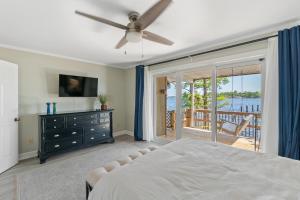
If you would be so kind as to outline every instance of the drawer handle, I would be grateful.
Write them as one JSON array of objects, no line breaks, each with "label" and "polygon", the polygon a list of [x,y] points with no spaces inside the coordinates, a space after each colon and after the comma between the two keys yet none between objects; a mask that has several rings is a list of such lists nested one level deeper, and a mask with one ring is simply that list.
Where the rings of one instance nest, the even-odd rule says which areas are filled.
[{"label": "drawer handle", "polygon": [[106,134],[102,134],[102,136],[106,136]]},{"label": "drawer handle", "polygon": [[75,123],[72,125],[76,126],[78,124]]},{"label": "drawer handle", "polygon": [[92,140],[94,140],[94,137],[89,138]]},{"label": "drawer handle", "polygon": [[61,146],[57,144],[53,146],[55,147],[53,148],[59,148]]},{"label": "drawer handle", "polygon": [[78,133],[76,132],[72,132],[72,135],[76,135]]},{"label": "drawer handle", "polygon": [[56,119],[54,119],[54,122],[56,122]]},{"label": "drawer handle", "polygon": [[57,134],[56,134],[55,133],[54,138],[57,138],[61,135]]},{"label": "drawer handle", "polygon": [[72,144],[77,144],[77,141],[73,141]]},{"label": "drawer handle", "polygon": [[104,128],[106,128],[106,126],[101,127]]},{"label": "drawer handle", "polygon": [[94,131],[96,130],[92,128],[91,130],[90,128],[90,131]]},{"label": "drawer handle", "polygon": [[78,118],[75,117],[72,119],[76,120]]},{"label": "drawer handle", "polygon": [[54,126],[54,129],[56,129],[56,126]]}]

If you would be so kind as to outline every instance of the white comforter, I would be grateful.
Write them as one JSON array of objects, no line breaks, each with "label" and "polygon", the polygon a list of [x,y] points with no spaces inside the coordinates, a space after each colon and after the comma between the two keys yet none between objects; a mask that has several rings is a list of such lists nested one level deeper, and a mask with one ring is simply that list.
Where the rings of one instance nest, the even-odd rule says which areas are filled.
[{"label": "white comforter", "polygon": [[286,199],[289,200],[300,199],[300,162],[269,155],[239,150],[225,145],[209,143],[187,139],[183,139],[169,144],[159,149],[138,158],[129,165],[116,169],[102,178],[95,186],[90,196],[89,200],[193,200],[197,199],[210,200],[245,200],[249,199],[264,200]]}]

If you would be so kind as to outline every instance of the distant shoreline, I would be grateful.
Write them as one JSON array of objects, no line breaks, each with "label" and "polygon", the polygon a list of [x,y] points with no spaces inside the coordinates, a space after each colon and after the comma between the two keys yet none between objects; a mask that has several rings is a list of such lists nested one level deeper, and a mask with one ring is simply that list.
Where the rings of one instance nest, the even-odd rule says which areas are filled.
[{"label": "distant shoreline", "polygon": [[[256,98],[234,97],[236,98],[226,98],[226,100],[223,100],[216,103],[221,104],[228,104],[219,109],[218,107],[218,110],[225,111],[241,111],[241,108],[246,111],[246,107],[248,107],[248,111],[251,112],[253,106],[253,111],[256,112],[261,110],[261,99],[260,97]],[[175,110],[176,108],[176,96],[168,96],[167,99],[167,110],[170,111]],[[233,106],[230,105],[233,104]]]}]

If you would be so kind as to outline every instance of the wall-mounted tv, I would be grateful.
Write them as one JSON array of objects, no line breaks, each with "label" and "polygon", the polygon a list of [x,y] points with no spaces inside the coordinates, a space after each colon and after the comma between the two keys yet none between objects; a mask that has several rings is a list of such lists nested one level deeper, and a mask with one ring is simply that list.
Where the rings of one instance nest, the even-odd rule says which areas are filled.
[{"label": "wall-mounted tv", "polygon": [[59,96],[62,97],[97,97],[98,91],[98,78],[83,77],[81,76],[66,75],[60,74],[59,77]]}]

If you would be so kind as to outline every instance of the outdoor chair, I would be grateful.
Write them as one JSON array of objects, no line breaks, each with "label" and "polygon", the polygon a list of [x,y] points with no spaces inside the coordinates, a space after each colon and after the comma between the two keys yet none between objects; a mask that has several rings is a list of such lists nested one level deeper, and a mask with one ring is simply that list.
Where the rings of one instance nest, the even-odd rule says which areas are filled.
[{"label": "outdoor chair", "polygon": [[251,114],[250,114],[246,116],[245,116],[242,121],[238,124],[232,122],[224,121],[221,123],[220,130],[224,133],[236,136],[237,138],[241,133],[241,132],[245,130],[253,117],[255,117]]}]

